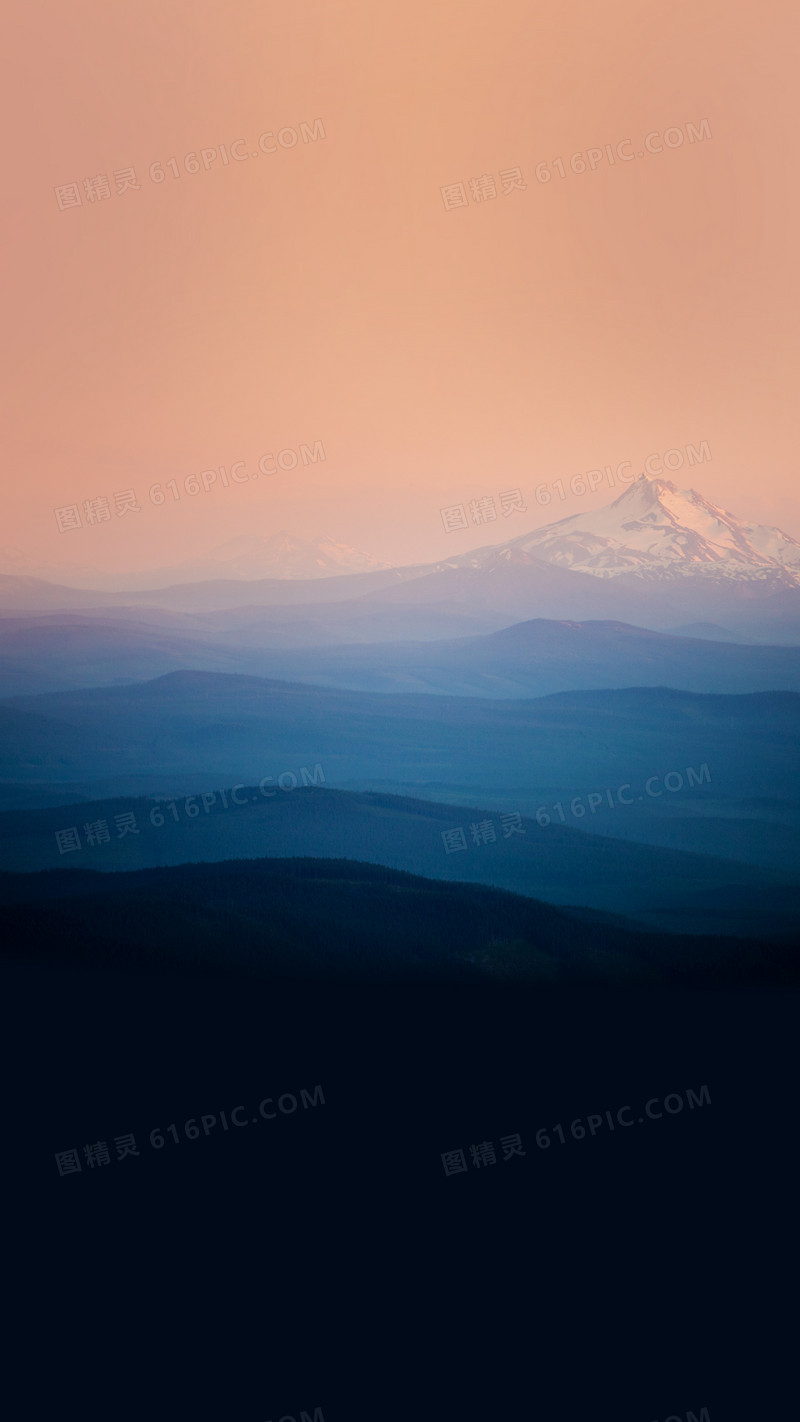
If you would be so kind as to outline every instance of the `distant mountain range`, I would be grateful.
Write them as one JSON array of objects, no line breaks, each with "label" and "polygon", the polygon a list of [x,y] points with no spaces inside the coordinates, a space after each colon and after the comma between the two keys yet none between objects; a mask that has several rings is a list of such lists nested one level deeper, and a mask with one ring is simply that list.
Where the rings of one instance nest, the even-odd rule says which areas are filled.
[{"label": "distant mountain range", "polygon": [[[269,674],[287,680],[362,691],[419,692],[500,698],[537,697],[561,691],[607,689],[637,686],[664,686],[692,692],[733,693],[781,690],[800,691],[800,647],[753,646],[659,633],[615,621],[578,622],[535,619],[484,635],[440,641],[270,650],[268,654]],[[0,652],[3,646],[0,623]]]},{"label": "distant mountain range", "polygon": [[302,539],[283,531],[272,536],[244,535],[232,538],[212,550],[203,558],[187,561],[175,567],[157,570],[148,576],[146,587],[153,589],[165,584],[216,579],[232,579],[244,581],[267,578],[293,581],[312,580],[388,569],[390,565],[326,536],[309,539]]},{"label": "distant mountain range", "polygon": [[[168,672],[184,670],[246,674],[365,692],[431,692],[442,695],[501,698],[536,697],[560,691],[606,689],[636,686],[666,686],[691,692],[738,693],[800,689],[800,647],[745,645],[695,636],[674,636],[615,621],[530,620],[486,634],[421,641],[382,640],[329,644],[342,622],[311,619],[286,623],[260,619],[255,609],[240,620],[221,614],[200,619],[164,614],[161,619],[56,614],[0,619],[0,697],[11,697],[76,687],[109,686],[146,681]],[[455,619],[441,614],[443,632],[450,630]],[[365,628],[380,636],[380,625],[365,619]]]},{"label": "distant mountain range", "polygon": [[[213,548],[205,555],[137,574],[123,575],[126,590],[142,592],[178,584],[220,579],[242,581],[268,578],[286,580],[308,580],[387,569],[389,565],[327,536],[304,540],[282,530],[271,536],[253,534],[234,537]],[[121,576],[86,567],[75,571],[83,588],[102,592],[119,590]],[[0,549],[0,564],[13,574],[21,572],[21,558],[5,556]],[[50,570],[36,569],[35,577],[48,579]]]},{"label": "distant mountain range", "polygon": [[[800,899],[800,821],[796,793],[800,763],[800,695],[790,692],[744,695],[700,695],[661,688],[571,692],[529,700],[342,691],[236,675],[182,671],[133,686],[73,690],[0,702],[0,869],[123,869],[197,860],[288,855],[361,859],[441,879],[488,883],[545,900],[619,914],[686,932],[784,932],[796,924]],[[56,834],[72,826],[78,838],[72,853],[60,854]],[[441,836],[444,831],[464,836],[451,854]],[[134,813],[130,833],[121,834],[118,817]],[[520,832],[506,835],[501,816],[511,816]],[[154,813],[153,798],[175,801]],[[544,628],[557,644],[560,629]]]},{"label": "distant mountain range", "polygon": [[452,565],[482,568],[533,559],[606,579],[632,573],[645,577],[679,574],[720,578],[773,579],[800,588],[800,542],[775,527],[745,524],[692,489],[679,491],[671,481],[641,474],[631,486],[610,504],[573,515],[500,545],[482,549],[452,560]]},{"label": "distant mountain range", "polygon": [[[18,575],[0,578],[0,870],[60,870],[14,889],[6,926],[22,947],[103,961],[108,937],[137,963],[143,934],[162,961],[164,945],[182,936],[192,963],[235,942],[250,964],[318,973],[372,970],[387,933],[394,934],[391,971],[557,977],[573,972],[564,945],[590,949],[593,972],[608,929],[630,937],[619,964],[626,974],[654,958],[656,933],[786,936],[776,950],[789,950],[800,915],[800,545],[779,530],[742,524],[692,491],[642,477],[612,504],[437,564],[389,568],[328,539],[232,539],[200,562],[161,572],[172,586],[126,590],[70,589]],[[656,977],[671,977],[680,952],[723,958],[733,979],[745,965],[739,946],[720,942],[659,951]],[[474,909],[508,929],[428,936],[427,915],[449,925],[469,921]],[[264,935],[266,878],[281,897],[283,920]],[[79,905],[70,886],[89,867],[106,871],[84,886]],[[507,913],[495,890],[513,891],[525,900]],[[393,870],[435,881],[394,882]],[[552,915],[547,904],[570,908],[571,919]]]},{"label": "distant mountain range", "polygon": [[[601,835],[558,823],[540,826],[535,818],[521,817],[515,835],[506,841],[497,817],[483,809],[393,795],[349,792],[310,786],[266,800],[255,786],[237,785],[235,795],[218,793],[207,811],[187,818],[182,799],[176,801],[177,822],[165,804],[155,810],[153,800],[123,797],[0,815],[0,899],[5,872],[52,870],[67,878],[83,878],[87,870],[108,874],[184,864],[285,857],[343,859],[379,864],[453,883],[483,883],[551,903],[623,915],[668,931],[760,934],[793,930],[800,908],[797,860],[790,864],[787,844],[783,863],[757,861],[746,845],[719,844],[719,818],[710,818],[703,841],[690,850],[684,845],[659,845],[618,837],[619,820]],[[67,825],[114,824],[116,815],[134,816],[138,832],[59,857],[54,836]],[[466,821],[493,825],[498,835],[494,842],[445,855],[441,836]],[[737,851],[724,858],[719,851],[731,847]],[[776,828],[762,821],[761,831]],[[797,831],[788,834],[796,846]]]},{"label": "distant mountain range", "polygon": [[[789,692],[736,696],[705,696],[657,688],[575,692],[519,701],[348,692],[231,675],[179,672],[135,686],[66,691],[0,703],[0,804],[13,814],[2,818],[0,866],[33,868],[23,848],[34,808],[127,795],[192,795],[270,776],[273,789],[288,772],[277,794],[254,802],[276,813],[256,817],[248,846],[232,843],[248,819],[245,809],[221,813],[219,824],[230,853],[289,853],[288,826],[300,811],[304,765],[315,784],[350,791],[408,795],[448,803],[455,824],[467,822],[477,807],[535,817],[542,804],[563,839],[571,903],[587,902],[588,875],[570,882],[568,866],[575,860],[574,834],[586,841],[584,830],[657,842],[797,873],[800,862],[800,815],[795,788],[800,774],[800,695]],[[418,823],[411,840],[432,859],[388,860],[397,867],[446,876],[452,868],[483,880],[517,848],[516,839],[446,856],[435,828],[424,833]],[[375,858],[384,832],[378,825],[361,838],[336,830],[337,810],[329,844],[299,834],[290,851]],[[178,834],[177,823],[169,834],[128,836],[118,842],[125,864],[150,847],[167,846]],[[185,828],[201,859],[210,855],[211,815],[186,819]],[[617,907],[633,892],[629,872],[611,884],[604,875],[601,857],[596,882],[615,893]],[[60,812],[53,829],[108,815],[78,807]],[[114,840],[91,852],[91,860],[109,864],[118,850]],[[627,783],[633,787],[624,808],[605,792]],[[688,767],[699,773],[706,764],[710,778],[688,789]],[[271,848],[262,836],[279,816],[283,827]],[[51,832],[44,846],[50,863],[61,864]],[[527,874],[538,874],[543,862],[526,850]],[[386,849],[399,844],[396,826],[387,828]],[[582,799],[575,812],[553,809],[558,801],[569,807],[575,795]],[[539,823],[524,844],[543,846]],[[661,783],[673,771],[674,794]],[[279,793],[297,781],[296,793]],[[589,792],[600,795],[587,810]]]},{"label": "distant mountain range", "polygon": [[[701,625],[695,635],[707,639],[709,623],[720,640],[800,644],[800,543],[778,529],[742,523],[692,490],[680,492],[670,481],[642,476],[610,505],[585,511],[525,534],[438,562],[391,568],[330,539],[300,540],[284,534],[231,540],[201,560],[144,575],[129,589],[69,588],[25,575],[0,575],[0,614],[81,612],[110,617],[120,608],[195,618],[235,613],[240,628],[249,625],[255,644],[294,647],[346,642],[430,640],[496,630],[530,619],[617,621],[661,631]],[[180,633],[194,636],[199,629],[186,626]]]},{"label": "distant mountain range", "polygon": [[302,539],[283,531],[272,536],[244,535],[232,538],[210,551],[205,557],[184,562],[172,568],[159,569],[148,575],[146,584],[140,579],[137,586],[155,588],[168,583],[220,579],[250,580],[264,578],[275,578],[287,580],[306,580],[386,569],[389,565],[325,536],[312,539]]},{"label": "distant mountain range", "polygon": [[661,688],[567,692],[536,699],[510,701],[408,694],[379,694],[328,689],[247,676],[185,671],[122,687],[85,688],[0,702],[0,782],[86,786],[91,797],[140,789],[140,793],[228,783],[324,763],[326,782],[344,788],[395,788],[433,791],[464,789],[478,805],[488,793],[493,803],[523,809],[518,799],[530,791],[531,803],[615,783],[713,761],[714,782],[727,796],[768,797],[795,805],[800,752],[800,695],[788,691],[735,696],[700,695]]}]

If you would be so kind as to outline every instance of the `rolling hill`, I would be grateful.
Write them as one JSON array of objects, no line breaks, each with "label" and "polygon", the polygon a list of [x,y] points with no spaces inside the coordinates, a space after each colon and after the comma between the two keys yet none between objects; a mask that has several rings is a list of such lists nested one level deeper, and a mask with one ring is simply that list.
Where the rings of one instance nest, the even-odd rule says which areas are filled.
[{"label": "rolling hill", "polygon": [[[583,621],[593,618],[634,623],[660,631],[694,622],[718,623],[729,633],[747,641],[800,643],[800,543],[777,528],[742,523],[692,489],[680,491],[669,481],[641,476],[615,500],[508,539],[434,562],[389,568],[340,545],[312,546],[279,536],[277,547],[257,533],[227,552],[216,550],[193,565],[137,576],[134,587],[106,591],[60,586],[42,579],[11,574],[0,576],[0,609],[4,614],[140,607],[195,615],[242,608],[294,608],[348,604],[342,622],[357,626],[362,617],[375,616],[375,634],[383,637],[382,618],[393,639],[432,635],[414,628],[442,627],[442,608],[453,610],[452,633],[464,632],[464,618],[493,619],[496,626],[537,618]],[[278,575],[252,577],[265,565]],[[167,586],[152,586],[158,575],[169,580]],[[311,621],[325,620],[318,610]]]},{"label": "rolling hill", "polygon": [[[449,805],[407,797],[304,786],[284,793],[267,786],[238,785],[160,801],[130,797],[0,814],[0,868],[9,872],[57,869],[79,874],[89,869],[108,873],[227,859],[296,856],[359,860],[450,882],[486,884],[557,904],[617,913],[669,931],[746,933],[785,932],[800,924],[800,874],[795,863],[756,865],[728,860],[713,852],[692,853],[676,846],[656,847],[615,837],[620,818],[608,824],[605,834],[586,834],[577,818],[562,825],[556,816],[513,816],[513,825],[492,808]],[[463,831],[463,845],[448,853],[443,836]],[[72,826],[71,847],[64,853],[58,836]],[[133,831],[122,835],[116,818],[132,817]]]},{"label": "rolling hill", "polygon": [[537,804],[554,793],[576,795],[629,782],[643,783],[649,777],[709,764],[713,796],[771,799],[789,805],[796,801],[800,758],[800,696],[792,691],[730,696],[678,692],[661,687],[562,693],[535,699],[502,701],[471,697],[361,693],[219,673],[179,672],[123,687],[79,689],[0,702],[0,781],[7,786],[71,786],[81,794],[177,791],[196,793],[198,786],[257,782],[262,777],[323,763],[326,784],[343,788],[420,790],[470,793],[470,803],[508,804],[508,796]]},{"label": "rolling hill", "polygon": [[304,858],[185,866],[127,874],[0,876],[0,920],[5,961],[102,971],[175,972],[255,977],[280,982],[312,979],[356,983],[406,982],[535,983],[542,985],[619,985],[742,984],[797,981],[799,961],[793,943],[779,940],[664,935],[595,916],[579,916],[527,899],[481,886],[453,886],[365,864]]},{"label": "rolling hill", "polygon": [[555,692],[658,685],[693,692],[730,693],[800,689],[800,648],[740,645],[658,633],[618,622],[533,620],[477,637],[413,644],[382,644],[271,651],[271,675],[333,687],[374,692],[428,692],[464,696],[478,695],[498,698],[542,696]]},{"label": "rolling hill", "polygon": [[[619,622],[534,620],[475,636],[411,642],[362,640],[368,635],[403,628],[386,610],[360,619],[354,628],[361,640],[347,644],[296,646],[320,634],[327,643],[336,631],[347,631],[347,622],[324,618],[287,621],[259,618],[253,608],[247,617],[219,614],[192,618],[162,613],[149,622],[140,615],[115,618],[70,614],[0,619],[0,683],[5,697],[82,687],[119,685],[181,670],[239,673],[369,692],[415,692],[500,698],[540,696],[559,691],[666,685],[679,690],[726,693],[800,689],[800,648],[749,645],[659,633]],[[440,609],[440,627],[456,623],[453,607]],[[424,629],[430,632],[432,608],[423,609]]]}]

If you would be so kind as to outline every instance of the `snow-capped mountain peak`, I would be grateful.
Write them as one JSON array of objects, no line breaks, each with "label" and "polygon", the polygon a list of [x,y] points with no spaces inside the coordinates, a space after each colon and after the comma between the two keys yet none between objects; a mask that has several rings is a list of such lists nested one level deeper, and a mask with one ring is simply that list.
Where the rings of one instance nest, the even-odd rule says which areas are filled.
[{"label": "snow-capped mountain peak", "polygon": [[72,586],[96,590],[148,591],[179,584],[222,580],[247,582],[265,579],[297,580],[301,581],[382,570],[390,566],[330,537],[302,539],[283,531],[270,535],[250,534],[235,536],[205,553],[176,564],[159,566],[146,571],[106,573],[90,568],[81,568],[65,574],[63,570],[34,567],[5,568],[0,560],[0,571],[35,576]]},{"label": "snow-capped mountain peak", "polygon": [[230,539],[212,550],[194,566],[185,565],[186,570],[204,577],[246,579],[275,578],[297,580],[373,571],[388,566],[371,557],[327,536],[304,540],[284,530],[269,536],[257,535],[241,535]]},{"label": "snow-capped mountain peak", "polygon": [[623,493],[607,505],[587,509],[492,548],[484,548],[460,561],[483,567],[499,562],[542,561],[609,579],[627,572],[654,575],[692,573],[715,577],[761,578],[774,575],[800,586],[800,543],[775,527],[744,524],[693,489],[680,490],[671,481],[642,474]]}]

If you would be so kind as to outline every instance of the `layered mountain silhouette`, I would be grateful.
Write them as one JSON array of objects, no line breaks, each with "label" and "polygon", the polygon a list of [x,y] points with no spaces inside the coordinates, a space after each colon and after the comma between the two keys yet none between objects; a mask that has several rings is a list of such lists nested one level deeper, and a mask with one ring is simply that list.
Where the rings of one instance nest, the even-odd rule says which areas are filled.
[{"label": "layered mountain silhouette", "polygon": [[[361,637],[343,645],[329,644],[342,629],[340,620],[310,617],[304,621],[265,620],[249,609],[239,617],[209,615],[202,619],[165,614],[155,619],[67,614],[0,619],[0,682],[5,696],[33,694],[68,687],[116,685],[145,680],[176,670],[241,673],[369,692],[421,692],[501,698],[541,696],[557,691],[642,686],[667,686],[686,691],[733,693],[800,689],[800,647],[752,645],[660,633],[616,621],[532,620],[483,635],[419,641],[362,640],[381,631],[376,616],[357,626]],[[440,609],[441,630],[460,623]]]},{"label": "layered mountain silhouette", "polygon": [[282,646],[351,641],[429,639],[499,628],[530,619],[619,621],[664,631],[694,623],[718,625],[724,636],[760,642],[800,643],[800,543],[777,528],[742,523],[692,489],[680,491],[671,481],[642,476],[607,506],[595,507],[520,535],[433,563],[387,568],[366,555],[327,539],[307,541],[282,534],[235,539],[198,561],[141,575],[127,588],[103,586],[69,587],[14,573],[0,576],[0,610],[4,615],[78,611],[108,616],[120,608],[165,612],[192,617],[251,611],[250,623],[281,624]]},{"label": "layered mountain silhouette", "polygon": [[[155,920],[159,902],[188,959],[202,938],[217,969],[225,970],[225,944],[241,936],[258,971],[336,972],[463,975],[559,978],[565,962],[542,961],[543,939],[529,936],[522,907],[518,934],[473,939],[466,960],[439,928],[428,943],[419,926],[429,912],[460,922],[486,886],[571,910],[554,938],[584,952],[586,914],[634,919],[636,972],[662,932],[727,935],[727,944],[667,944],[654,978],[671,981],[674,963],[707,959],[716,982],[745,961],[733,940],[740,934],[780,944],[781,973],[790,963],[799,907],[800,544],[777,529],[744,524],[691,490],[642,477],[612,503],[438,563],[389,568],[329,540],[249,537],[230,541],[196,564],[161,571],[168,586],[72,589],[19,575],[0,578],[0,868],[37,876],[15,888],[7,927],[22,948],[25,922],[46,957],[55,937],[79,960],[82,923],[103,963],[102,923],[137,961],[141,929],[133,906]],[[397,909],[393,963],[382,961],[371,923],[358,929],[367,902],[378,927]],[[264,936],[265,884],[273,876],[287,915],[278,936]],[[92,874],[77,899],[63,885],[84,879],[86,868],[118,881],[111,900]],[[221,870],[208,896],[209,866],[234,857],[244,866]],[[310,868],[272,867],[287,856],[312,858]],[[760,956],[748,952],[746,974],[758,978]],[[394,881],[397,870],[439,884]],[[479,900],[500,922],[506,908]]]},{"label": "layered mountain silhouette", "polygon": [[[673,931],[756,935],[793,930],[800,913],[800,871],[787,843],[783,857],[774,852],[776,826],[761,821],[749,844],[741,832],[738,846],[725,837],[725,828],[743,829],[732,820],[730,800],[719,818],[720,800],[712,802],[706,837],[691,851],[681,834],[675,847],[620,839],[625,818],[606,809],[605,834],[582,832],[583,818],[561,824],[553,807],[548,824],[523,814],[507,839],[497,813],[468,805],[454,806],[407,796],[350,792],[309,785],[265,798],[256,784],[210,794],[185,797],[170,801],[123,797],[0,815],[0,868],[17,871],[60,870],[69,879],[90,870],[109,874],[192,863],[299,856],[366,861],[457,884],[481,883],[552,903],[633,917],[649,927]],[[68,824],[78,826],[82,849],[61,856],[55,836]],[[442,835],[463,826],[467,842],[460,852],[446,853]],[[471,824],[491,824],[496,838],[478,846],[472,843]],[[137,832],[120,837],[115,832],[116,816],[133,815]],[[109,839],[94,837],[90,845],[82,826],[109,826]],[[752,862],[751,846],[766,840],[763,862]],[[782,825],[781,833],[797,847],[799,832]],[[695,794],[694,811],[702,811],[704,801]]]},{"label": "layered mountain silhouette", "polygon": [[497,547],[482,549],[453,561],[460,566],[489,567],[500,561],[521,561],[529,557],[603,578],[613,578],[630,572],[649,577],[662,574],[700,575],[716,578],[775,579],[789,586],[800,586],[800,542],[775,527],[745,524],[692,489],[680,490],[670,481],[641,474],[629,488],[609,505],[572,515]]},{"label": "layered mountain silhouette", "polygon": [[506,795],[573,793],[708,761],[720,792],[730,796],[764,796],[794,802],[800,758],[800,694],[782,691],[743,695],[701,695],[659,687],[565,692],[534,699],[496,700],[488,698],[354,692],[245,676],[184,671],[124,687],[85,688],[7,700],[0,704],[0,778],[8,784],[91,784],[92,794],[127,791],[146,780],[146,793],[188,786],[184,793],[194,793],[201,784],[219,785],[324,762],[327,783],[349,788],[355,782],[461,789],[504,804]]},{"label": "layered mountain silhouette", "polygon": [[[129,687],[85,689],[6,701],[0,713],[0,868],[33,869],[56,865],[113,867],[280,853],[354,856],[429,875],[497,883],[535,896],[627,913],[662,910],[670,922],[735,922],[747,911],[764,923],[782,884],[799,878],[800,826],[796,789],[800,775],[800,697],[795,693],[704,696],[660,688],[564,693],[532,700],[357,693],[222,674],[183,672]],[[110,837],[62,858],[55,835],[60,829],[105,821]],[[518,812],[529,829],[506,839],[498,820],[488,843],[473,844],[470,824]],[[151,799],[136,810],[141,832],[118,838],[114,821],[144,795]],[[467,840],[462,852],[447,853],[440,833],[462,826]],[[159,826],[150,817],[154,796],[180,798]],[[744,866],[752,866],[747,904],[737,897],[745,888]],[[237,783],[250,788],[225,798],[220,791]],[[398,805],[397,796],[431,804]],[[185,810],[182,797],[203,796]]]},{"label": "layered mountain silhouette", "polygon": [[304,540],[282,530],[272,536],[244,535],[234,537],[213,549],[204,557],[184,562],[172,568],[161,569],[148,576],[148,587],[157,587],[166,582],[181,582],[205,579],[241,579],[277,578],[291,580],[306,580],[386,569],[389,565],[327,536]]},{"label": "layered mountain silhouette", "polygon": [[[300,538],[284,531],[268,536],[249,534],[236,536],[209,550],[205,555],[130,576],[126,581],[131,590],[147,591],[171,584],[214,579],[251,580],[269,578],[292,580],[306,580],[386,569],[389,565],[330,537]],[[101,591],[117,589],[121,578],[90,568],[75,570],[83,588]],[[0,549],[0,564],[6,572],[20,572],[23,560],[19,557],[3,557]],[[38,577],[46,577],[46,570],[38,570]]]},{"label": "layered mountain silhouette", "polygon": [[478,637],[422,643],[320,647],[304,650],[273,650],[269,655],[271,673],[282,678],[364,691],[417,691],[502,698],[540,696],[559,691],[639,686],[667,686],[686,691],[732,693],[777,690],[800,691],[800,647],[750,646],[663,634],[613,621],[574,622],[537,619]]}]

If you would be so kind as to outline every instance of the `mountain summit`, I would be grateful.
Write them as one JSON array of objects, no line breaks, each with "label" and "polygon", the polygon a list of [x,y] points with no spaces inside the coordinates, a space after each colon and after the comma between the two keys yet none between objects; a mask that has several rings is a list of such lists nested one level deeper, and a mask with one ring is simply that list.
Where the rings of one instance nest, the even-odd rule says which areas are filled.
[{"label": "mountain summit", "polygon": [[[84,589],[113,592],[122,584],[130,593],[156,590],[170,586],[219,580],[248,582],[266,579],[304,581],[385,570],[389,565],[327,536],[304,540],[282,530],[272,535],[248,534],[232,537],[201,555],[182,562],[133,573],[106,573],[90,568],[75,569],[68,577],[70,585]],[[4,574],[62,580],[65,574],[45,568],[4,567],[0,549],[0,566]]]},{"label": "mountain summit", "polygon": [[[202,577],[244,579],[272,578],[289,579],[307,579],[374,571],[388,566],[366,554],[326,536],[308,540],[299,538],[286,532],[280,532],[268,537],[257,535],[244,535],[232,538],[209,552],[202,561],[205,570]],[[188,572],[193,565],[185,564],[182,571]]]},{"label": "mountain summit", "polygon": [[670,481],[641,474],[631,486],[610,504],[567,517],[505,543],[485,548],[452,561],[462,566],[487,567],[513,562],[540,561],[607,579],[631,572],[649,576],[700,574],[714,578],[760,579],[777,577],[782,582],[800,587],[800,543],[775,527],[744,524],[694,490],[680,490]]}]

